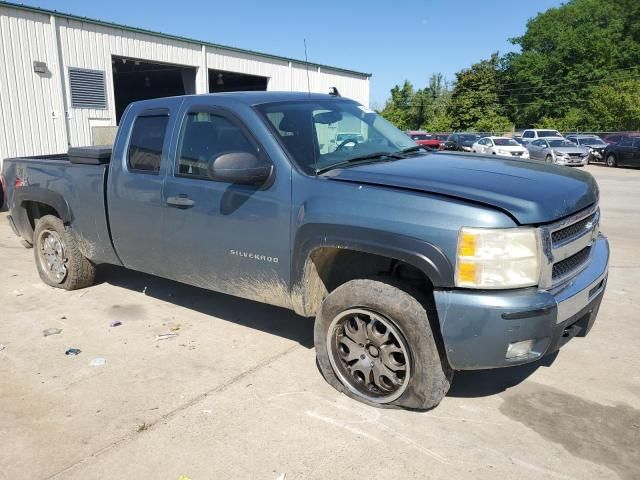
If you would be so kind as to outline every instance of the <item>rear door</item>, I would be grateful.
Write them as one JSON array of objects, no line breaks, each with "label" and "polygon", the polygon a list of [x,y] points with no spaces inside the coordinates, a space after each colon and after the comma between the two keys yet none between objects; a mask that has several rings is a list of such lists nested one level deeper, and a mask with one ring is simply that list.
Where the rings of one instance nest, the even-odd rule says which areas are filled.
[{"label": "rear door", "polygon": [[108,189],[108,212],[112,236],[117,253],[125,267],[161,276],[167,276],[169,268],[164,248],[162,223],[164,204],[162,193],[163,185],[167,169],[170,135],[180,103],[180,99],[164,99],[130,106],[120,124],[126,126],[119,131],[109,170]]},{"label": "rear door", "polygon": [[262,146],[252,134],[243,121],[229,110],[195,103],[188,98],[181,113],[181,126],[176,129],[172,153],[174,166],[167,175],[163,195],[165,209],[162,235],[171,267],[170,278],[200,287],[281,306],[289,307],[291,177],[284,169],[276,170],[272,183],[261,187],[233,184],[212,180],[208,174],[209,162],[224,152],[247,152],[271,162]]}]

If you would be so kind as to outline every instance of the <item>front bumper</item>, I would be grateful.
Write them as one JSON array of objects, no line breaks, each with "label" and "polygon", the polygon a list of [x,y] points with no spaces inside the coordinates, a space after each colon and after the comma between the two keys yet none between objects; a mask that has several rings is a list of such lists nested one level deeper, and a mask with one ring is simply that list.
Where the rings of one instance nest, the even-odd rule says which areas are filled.
[{"label": "front bumper", "polygon": [[[552,290],[542,290],[535,288],[503,291],[435,290],[434,297],[443,339],[449,362],[453,369],[462,370],[493,368],[529,363],[557,350],[575,336],[585,336],[593,325],[606,287],[609,257],[609,245],[605,237],[600,234],[593,246],[593,255],[589,264],[583,271],[564,284]],[[507,359],[509,345],[534,339],[532,349],[527,354]]]},{"label": "front bumper", "polygon": [[555,157],[555,163],[559,165],[570,166],[583,166],[588,164],[589,155],[585,157],[576,158],[574,157]]}]

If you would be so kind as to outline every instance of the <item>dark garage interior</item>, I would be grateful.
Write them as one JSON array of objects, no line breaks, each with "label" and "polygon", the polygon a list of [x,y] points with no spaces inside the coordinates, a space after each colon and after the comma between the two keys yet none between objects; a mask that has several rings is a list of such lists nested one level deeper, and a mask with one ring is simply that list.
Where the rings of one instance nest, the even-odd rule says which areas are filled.
[{"label": "dark garage interior", "polygon": [[265,77],[221,70],[209,69],[209,92],[214,93],[220,92],[243,91],[267,91],[268,78]]},{"label": "dark garage interior", "polygon": [[195,93],[196,68],[170,64],[157,63],[138,59],[112,56],[112,64],[116,118],[118,124],[125,109],[130,103],[140,100]]}]

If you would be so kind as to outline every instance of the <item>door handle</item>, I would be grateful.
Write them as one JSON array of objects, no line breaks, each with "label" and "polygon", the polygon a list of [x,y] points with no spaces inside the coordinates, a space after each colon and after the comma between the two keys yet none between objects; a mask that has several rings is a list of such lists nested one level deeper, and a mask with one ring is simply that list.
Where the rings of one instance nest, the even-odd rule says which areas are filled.
[{"label": "door handle", "polygon": [[177,208],[184,209],[192,208],[196,204],[193,200],[189,198],[185,195],[180,195],[173,197],[167,197],[167,205]]}]

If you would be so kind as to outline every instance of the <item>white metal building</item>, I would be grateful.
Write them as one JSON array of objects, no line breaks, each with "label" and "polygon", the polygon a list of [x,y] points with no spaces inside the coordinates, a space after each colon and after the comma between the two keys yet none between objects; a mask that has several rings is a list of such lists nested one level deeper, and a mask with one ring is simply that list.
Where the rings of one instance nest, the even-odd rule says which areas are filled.
[{"label": "white metal building", "polygon": [[335,86],[342,95],[369,105],[369,74],[272,55],[239,49],[41,9],[8,3],[0,2],[0,160],[7,157],[67,152],[67,147],[103,143],[99,137],[107,131],[107,139],[128,103],[140,99],[184,94],[239,90],[308,91],[326,93]]}]

